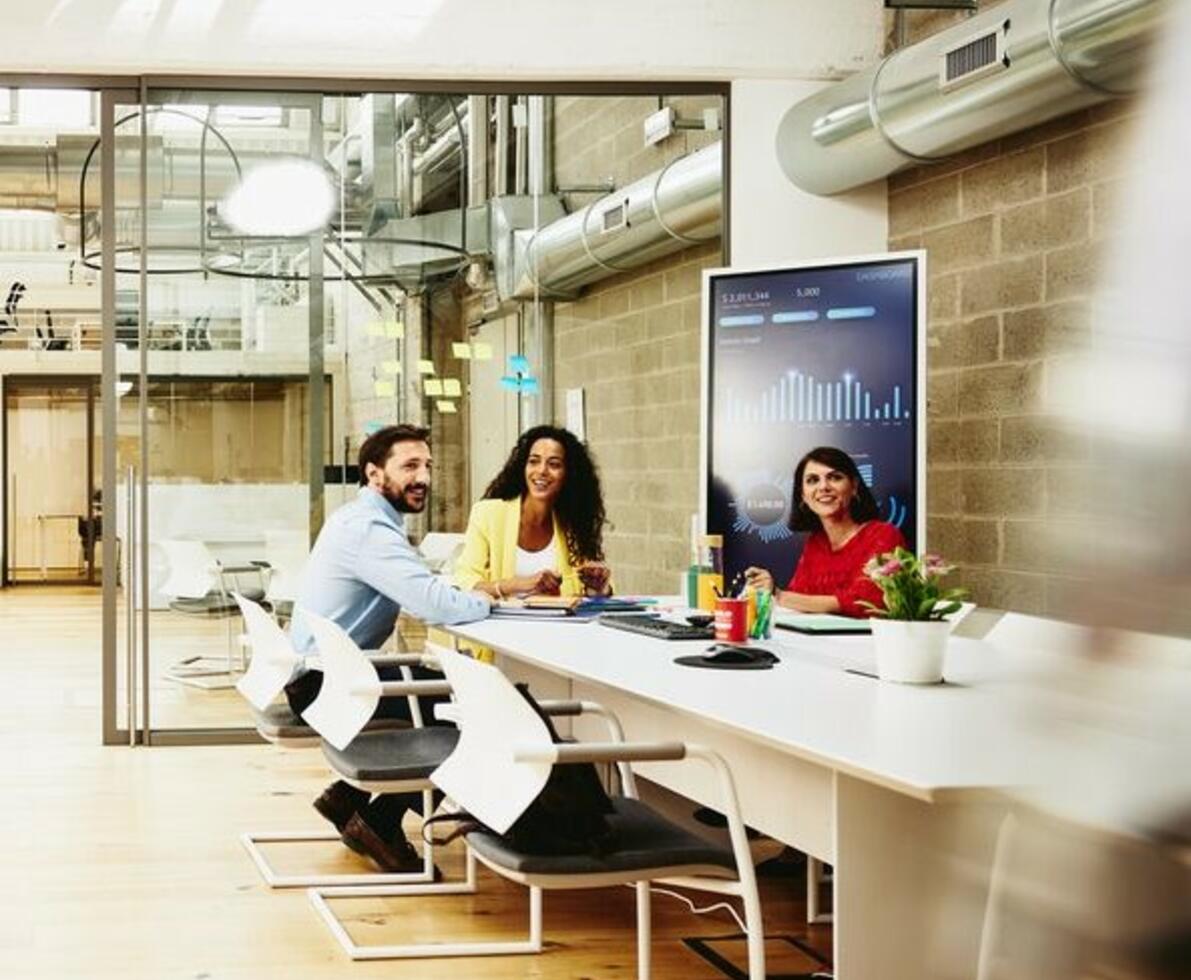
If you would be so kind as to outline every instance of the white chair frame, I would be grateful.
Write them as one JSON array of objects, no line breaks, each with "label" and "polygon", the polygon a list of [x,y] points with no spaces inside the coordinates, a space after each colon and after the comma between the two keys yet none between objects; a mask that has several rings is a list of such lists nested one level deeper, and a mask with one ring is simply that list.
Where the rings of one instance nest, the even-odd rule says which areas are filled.
[{"label": "white chair frame", "polygon": [[[550,889],[582,889],[633,883],[637,909],[637,972],[639,980],[648,980],[651,974],[651,882],[739,897],[744,905],[750,980],[765,980],[765,960],[763,926],[756,876],[731,774],[720,755],[703,745],[679,743],[626,743],[618,719],[594,702],[578,702],[580,711],[601,714],[608,724],[611,740],[603,743],[567,744],[542,743],[513,746],[512,761],[517,764],[615,763],[620,775],[625,797],[638,798],[631,763],[635,761],[676,761],[695,758],[710,766],[717,777],[737,868],[737,879],[728,878],[724,868],[696,866],[665,867],[633,872],[580,875],[547,875],[510,872],[468,849],[469,876],[477,859],[499,875],[529,889],[529,917],[527,938],[503,941],[426,943],[398,945],[364,945],[353,941],[327,900],[421,894],[401,887],[351,888],[311,888],[308,893],[315,910],[352,960],[500,955],[538,953],[542,950],[542,891]],[[440,659],[449,679],[463,655],[442,649]],[[575,713],[576,702],[548,703],[553,713]],[[465,732],[469,704],[457,702]],[[496,667],[476,664],[483,669],[500,673]]]}]

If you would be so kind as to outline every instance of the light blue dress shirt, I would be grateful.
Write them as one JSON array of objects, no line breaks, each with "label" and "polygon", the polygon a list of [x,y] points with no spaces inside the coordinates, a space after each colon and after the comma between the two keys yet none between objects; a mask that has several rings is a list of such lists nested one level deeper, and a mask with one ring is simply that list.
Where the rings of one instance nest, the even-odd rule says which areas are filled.
[{"label": "light blue dress shirt", "polygon": [[335,621],[363,650],[379,649],[392,631],[397,615],[402,609],[430,624],[455,624],[486,618],[491,605],[475,593],[462,592],[431,573],[409,542],[402,515],[376,489],[361,487],[356,500],[340,507],[326,520],[308,560],[293,619],[291,638],[295,651],[306,652],[316,645],[302,614],[305,609]]}]

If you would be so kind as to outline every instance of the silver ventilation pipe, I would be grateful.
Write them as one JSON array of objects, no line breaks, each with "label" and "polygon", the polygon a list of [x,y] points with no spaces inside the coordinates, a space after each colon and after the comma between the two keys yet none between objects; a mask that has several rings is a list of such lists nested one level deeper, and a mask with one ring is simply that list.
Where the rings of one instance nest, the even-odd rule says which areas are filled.
[{"label": "silver ventilation pipe", "polygon": [[674,160],[656,172],[593,202],[582,210],[555,221],[536,231],[516,232],[524,246],[516,249],[513,297],[532,298],[536,287],[541,295],[574,296],[581,286],[620,272],[635,268],[662,256],[715,239],[720,235],[722,208],[722,146],[719,142]]},{"label": "silver ventilation pipe", "polygon": [[776,143],[778,159],[789,180],[815,194],[835,194],[887,176],[912,165],[934,162],[959,151],[1136,90],[1144,63],[1146,46],[1169,7],[1167,0],[1011,0],[891,55],[873,68],[827,88],[788,109],[779,126]]}]

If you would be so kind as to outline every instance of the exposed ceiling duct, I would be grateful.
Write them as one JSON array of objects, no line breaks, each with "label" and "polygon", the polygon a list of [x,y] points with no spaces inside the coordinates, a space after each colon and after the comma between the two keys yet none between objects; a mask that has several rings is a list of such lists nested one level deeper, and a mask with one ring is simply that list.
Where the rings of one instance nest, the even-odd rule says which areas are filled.
[{"label": "exposed ceiling duct", "polygon": [[513,298],[550,297],[573,297],[582,286],[641,265],[673,252],[716,239],[720,234],[722,210],[722,144],[718,142],[672,161],[661,169],[591,203],[583,209],[534,230],[514,232],[512,275],[502,275],[498,267],[498,281]]},{"label": "exposed ceiling duct", "polygon": [[936,161],[956,152],[1136,90],[1144,65],[1146,47],[1169,6],[1167,0],[1010,0],[892,55],[871,69],[825,89],[788,110],[779,126],[776,145],[779,162],[790,181],[813,194],[835,194],[887,176],[909,166]]}]

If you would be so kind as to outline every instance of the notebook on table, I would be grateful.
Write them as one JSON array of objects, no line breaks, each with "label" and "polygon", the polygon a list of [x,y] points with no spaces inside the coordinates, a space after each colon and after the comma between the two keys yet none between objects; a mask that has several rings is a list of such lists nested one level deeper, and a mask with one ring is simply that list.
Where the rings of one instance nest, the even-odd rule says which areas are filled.
[{"label": "notebook on table", "polygon": [[871,627],[868,620],[829,614],[814,614],[779,611],[776,616],[774,625],[778,628],[811,635],[862,635],[871,633]]},{"label": "notebook on table", "polygon": [[589,618],[609,613],[620,613],[639,612],[646,608],[647,601],[633,598],[532,595],[519,599],[503,599],[492,604],[492,615],[503,617],[542,618],[581,617]]}]

